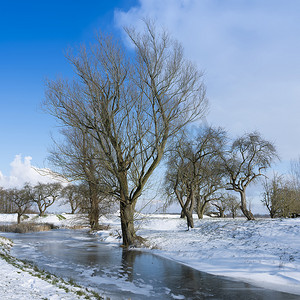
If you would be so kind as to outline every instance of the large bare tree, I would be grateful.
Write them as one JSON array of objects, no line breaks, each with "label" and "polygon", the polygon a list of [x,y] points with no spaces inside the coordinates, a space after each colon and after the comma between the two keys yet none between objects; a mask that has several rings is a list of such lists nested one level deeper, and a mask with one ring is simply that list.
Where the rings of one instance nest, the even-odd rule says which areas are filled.
[{"label": "large bare tree", "polygon": [[181,45],[175,41],[163,30],[158,29],[151,21],[146,21],[143,34],[127,27],[125,31],[135,50],[125,50],[121,43],[108,36],[99,35],[96,44],[89,48],[82,47],[80,52],[67,56],[78,77],[71,82],[64,80],[48,81],[45,105],[49,112],[61,121],[63,125],[89,131],[103,155],[99,162],[110,179],[107,185],[107,189],[120,203],[120,212],[123,242],[124,247],[134,244],[136,237],[133,220],[136,203],[151,175],[161,160],[169,140],[181,130],[185,125],[203,116],[207,103],[205,95],[205,90],[202,80],[202,75],[193,64],[185,59]]},{"label": "large bare tree", "polygon": [[246,195],[246,189],[250,183],[261,177],[277,156],[277,153],[274,145],[270,142],[262,138],[258,132],[253,132],[244,135],[234,140],[229,150],[228,155],[224,160],[227,176],[227,190],[232,190],[239,193],[241,198],[240,207],[245,217],[249,220],[254,220],[254,217],[250,209],[247,208]]}]

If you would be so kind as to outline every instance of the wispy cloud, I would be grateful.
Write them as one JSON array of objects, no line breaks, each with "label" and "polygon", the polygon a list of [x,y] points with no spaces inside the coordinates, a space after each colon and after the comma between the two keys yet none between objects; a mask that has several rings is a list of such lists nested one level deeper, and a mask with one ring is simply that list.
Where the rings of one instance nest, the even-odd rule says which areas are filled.
[{"label": "wispy cloud", "polygon": [[27,182],[33,185],[39,182],[44,183],[54,182],[56,180],[49,175],[41,175],[46,173],[41,169],[36,168],[30,164],[32,159],[30,156],[26,156],[23,160],[21,155],[16,155],[14,160],[10,164],[11,169],[10,170],[10,174],[7,176],[3,175],[0,170],[0,186],[6,188],[21,187]]}]

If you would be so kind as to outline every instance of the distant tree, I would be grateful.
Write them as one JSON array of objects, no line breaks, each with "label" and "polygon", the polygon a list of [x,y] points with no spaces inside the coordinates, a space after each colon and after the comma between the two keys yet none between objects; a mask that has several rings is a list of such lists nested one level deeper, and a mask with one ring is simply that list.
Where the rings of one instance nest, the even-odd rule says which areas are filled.
[{"label": "distant tree", "polygon": [[15,213],[16,209],[16,208],[15,204],[11,201],[8,191],[8,190],[1,187],[0,188],[0,212],[5,213]]},{"label": "distant tree", "polygon": [[249,220],[254,220],[254,217],[250,209],[247,208],[246,193],[246,189],[250,183],[255,181],[258,178],[263,175],[265,171],[271,164],[276,157],[277,159],[277,153],[275,147],[271,142],[264,140],[258,132],[255,132],[246,134],[234,140],[227,154],[227,157],[223,157],[224,164],[226,171],[227,183],[226,190],[232,190],[239,193],[241,198],[240,207],[245,217]]},{"label": "distant tree", "polygon": [[299,190],[294,186],[294,182],[288,181],[286,181],[283,192],[284,194],[284,198],[281,216],[284,217],[289,217],[300,216],[300,197]]},{"label": "distant tree", "polygon": [[61,198],[65,199],[64,200],[62,203],[63,205],[67,204],[70,205],[71,210],[71,214],[75,214],[80,208],[80,205],[82,201],[82,196],[80,192],[80,186],[78,185],[70,184],[66,186],[61,190]]},{"label": "distant tree", "polygon": [[297,183],[293,177],[288,179],[282,175],[274,174],[271,179],[266,179],[263,184],[264,190],[262,196],[262,201],[268,210],[271,218],[284,217],[292,217],[295,215],[300,215],[300,194],[297,188]]},{"label": "distant tree", "polygon": [[[83,201],[81,207],[88,214],[90,226],[92,230],[96,230],[99,227],[100,207],[105,199],[109,199],[113,201],[111,196],[112,192],[111,189],[107,189],[107,185],[116,186],[117,184],[111,177],[104,167],[103,154],[97,146],[96,142],[88,132],[87,130],[69,127],[70,128],[64,128],[61,132],[64,137],[64,142],[59,143],[55,143],[55,147],[51,150],[49,160],[58,172],[71,181],[76,181],[80,183],[78,187],[78,196],[82,196],[77,201]],[[84,186],[84,195],[81,193]]]},{"label": "distant tree", "polygon": [[[79,187],[79,191],[81,199],[80,204],[80,211],[87,214],[90,221],[91,228],[97,230],[95,229],[99,229],[99,223],[96,228],[95,224],[91,224],[91,220],[94,220],[95,216],[94,203],[92,200],[90,188],[88,184],[86,183],[82,183]],[[113,197],[101,192],[100,192],[97,197],[98,201],[98,207],[97,205],[98,213],[98,218],[103,215],[107,215],[109,213],[117,211],[116,204],[117,204],[115,200],[110,197]]]},{"label": "distant tree", "polygon": [[54,203],[60,196],[60,194],[62,187],[60,183],[50,183],[42,184],[44,183],[39,183],[33,187],[30,187],[30,196],[31,202],[36,204],[39,210],[39,214],[40,216],[44,216],[47,208],[54,204]]},{"label": "distant tree", "polygon": [[211,205],[217,208],[218,212],[220,218],[225,218],[225,212],[227,208],[226,203],[222,201],[215,201],[217,202],[212,202]]},{"label": "distant tree", "polygon": [[60,120],[63,125],[82,130],[87,130],[103,156],[99,163],[104,167],[108,180],[105,190],[119,200],[123,246],[129,246],[134,244],[137,238],[134,226],[134,216],[136,204],[153,172],[157,168],[170,141],[184,127],[189,123],[203,116],[206,110],[207,103],[204,86],[202,80],[202,75],[193,64],[184,58],[182,47],[163,30],[158,30],[152,21],[146,21],[144,33],[137,32],[134,28],[125,29],[125,33],[132,43],[134,49],[129,51],[122,47],[120,41],[116,41],[111,37],[99,35],[96,44],[88,49],[83,47],[77,55],[69,55],[68,58],[78,76],[73,82],[60,80],[48,82],[45,106],[50,113]]},{"label": "distant tree", "polygon": [[291,184],[294,191],[294,199],[292,207],[293,212],[292,210],[291,214],[298,216],[300,216],[300,155],[297,160],[292,160],[291,163],[291,173],[292,177],[290,183]]},{"label": "distant tree", "polygon": [[290,173],[291,173],[293,183],[295,188],[300,190],[300,156],[298,159],[294,160],[291,161]]},{"label": "distant tree", "polygon": [[165,188],[170,202],[175,196],[181,207],[184,215],[187,219],[188,228],[194,226],[192,214],[196,205],[199,218],[203,218],[203,213],[208,203],[216,198],[215,193],[222,188],[222,173],[220,160],[218,155],[224,145],[225,139],[225,132],[219,128],[215,129],[211,127],[199,129],[195,138],[187,139],[182,138],[177,142],[167,163],[167,170],[165,178]]},{"label": "distant tree", "polygon": [[263,197],[262,202],[266,207],[268,210],[271,218],[273,218],[281,216],[283,211],[286,209],[284,209],[285,203],[284,205],[285,197],[288,195],[284,195],[284,177],[277,174],[274,174],[272,179],[270,180],[266,178],[263,183]]},{"label": "distant tree", "polygon": [[235,218],[237,215],[237,211],[239,210],[240,206],[238,199],[236,196],[229,194],[225,194],[224,197],[223,201],[224,201],[226,206],[226,210],[231,214],[232,218]]},{"label": "distant tree", "polygon": [[217,200],[219,201],[212,201],[211,205],[212,204],[215,208],[217,208],[219,216],[220,217],[224,218],[226,216],[225,213],[231,214],[232,218],[235,218],[237,214],[237,210],[239,209],[240,205],[239,201],[238,201],[237,197],[231,194],[222,192],[221,194],[220,192],[220,196]]},{"label": "distant tree", "polygon": [[222,198],[222,194],[218,192],[224,187],[224,183],[223,178],[224,174],[222,169],[217,158],[217,159],[206,163],[206,167],[201,174],[201,178],[196,195],[196,211],[199,219],[202,219],[205,211],[210,202],[219,200]]},{"label": "distant tree", "polygon": [[[194,207],[195,201],[195,191],[196,187],[193,181],[193,170],[191,164],[188,163],[183,156],[179,156],[180,152],[179,148],[177,148],[178,152],[178,156],[174,156],[168,160],[167,168],[168,168],[165,178],[165,188],[169,199],[171,199],[174,194],[177,200],[181,207],[183,214],[187,219],[187,223],[188,229],[194,227],[193,217],[192,215]],[[169,204],[171,201],[169,200]]]},{"label": "distant tree", "polygon": [[29,186],[27,183],[23,188],[19,189],[15,188],[9,189],[7,190],[7,194],[10,200],[13,204],[15,208],[15,212],[17,213],[17,223],[20,224],[21,220],[21,218],[24,214],[31,206],[31,201],[29,191]]}]

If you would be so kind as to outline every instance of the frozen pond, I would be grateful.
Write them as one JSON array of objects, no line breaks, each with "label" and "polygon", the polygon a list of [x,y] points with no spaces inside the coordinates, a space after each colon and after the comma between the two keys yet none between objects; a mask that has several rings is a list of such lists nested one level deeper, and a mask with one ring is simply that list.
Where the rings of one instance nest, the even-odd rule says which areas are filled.
[{"label": "frozen pond", "polygon": [[76,282],[87,287],[92,287],[101,294],[114,299],[247,299],[299,299],[299,296],[259,288],[248,284],[201,272],[169,260],[147,253],[124,249],[101,242],[98,237],[81,230],[64,230],[60,229],[47,232],[20,234],[6,233],[0,234],[14,240],[15,245],[10,253],[16,257],[30,261],[40,268],[67,279],[72,279]]}]

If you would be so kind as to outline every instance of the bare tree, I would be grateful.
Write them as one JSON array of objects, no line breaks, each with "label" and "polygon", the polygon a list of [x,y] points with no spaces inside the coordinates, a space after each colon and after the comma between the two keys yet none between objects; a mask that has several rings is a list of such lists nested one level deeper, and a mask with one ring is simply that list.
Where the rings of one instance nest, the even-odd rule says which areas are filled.
[{"label": "bare tree", "polygon": [[61,121],[64,125],[88,131],[95,141],[103,156],[99,162],[106,171],[109,181],[106,188],[120,203],[121,226],[124,246],[133,245],[136,239],[133,218],[136,204],[149,178],[161,160],[169,140],[188,123],[201,117],[205,111],[206,105],[205,91],[202,81],[202,73],[199,73],[193,64],[184,59],[183,50],[179,43],[171,39],[165,31],[160,31],[149,21],[145,21],[145,33],[141,34],[132,29],[124,29],[134,47],[134,52],[125,51],[119,42],[110,37],[99,35],[95,46],[89,49],[83,47],[77,55],[69,55],[68,58],[79,78],[70,83],[62,80],[48,82],[47,94],[45,104],[48,111]]},{"label": "bare tree", "polygon": [[291,163],[290,173],[291,173],[294,184],[296,189],[300,189],[300,157],[297,158],[299,159],[292,160]]},{"label": "bare tree", "polygon": [[203,213],[206,207],[209,202],[216,199],[215,193],[222,187],[222,178],[223,174],[221,169],[221,165],[219,157],[219,153],[224,146],[226,133],[220,128],[215,129],[211,127],[207,127],[199,129],[195,138],[191,136],[189,140],[182,138],[177,143],[174,148],[168,162],[165,180],[165,185],[167,194],[170,202],[174,194],[180,204],[184,215],[187,219],[188,228],[193,226],[193,221],[192,214],[196,205],[196,207],[199,218],[203,218]]},{"label": "bare tree", "polygon": [[227,190],[232,190],[239,193],[241,198],[241,202],[240,207],[243,213],[248,220],[254,220],[254,217],[250,209],[247,208],[246,195],[246,189],[250,183],[255,181],[258,178],[263,175],[265,171],[271,164],[274,159],[277,158],[277,153],[275,147],[271,142],[264,140],[258,132],[254,132],[252,133],[246,134],[236,139],[232,144],[226,158],[223,158],[224,163],[227,173]]},{"label": "bare tree", "polygon": [[177,148],[179,156],[175,157],[174,156],[170,158],[167,165],[168,171],[166,172],[165,183],[166,192],[168,196],[169,200],[169,204],[174,201],[170,201],[174,194],[181,207],[183,214],[187,219],[187,225],[188,229],[194,227],[193,217],[192,215],[195,203],[195,192],[196,188],[193,171],[193,167],[192,163],[187,162],[184,156],[179,154],[184,154]]},{"label": "bare tree", "polygon": [[283,177],[277,174],[274,174],[272,179],[270,180],[266,178],[263,183],[263,190],[264,188],[262,203],[265,205],[269,212],[271,218],[274,218],[280,216],[282,211],[283,206],[284,194],[283,195],[284,187],[284,181]]},{"label": "bare tree", "polygon": [[7,194],[11,201],[15,207],[15,211],[17,214],[17,223],[20,224],[21,220],[21,218],[28,209],[30,208],[31,204],[31,200],[29,194],[29,185],[27,184],[22,188],[20,189],[14,188],[7,190]]},{"label": "bare tree", "polygon": [[223,170],[220,166],[219,161],[215,160],[215,156],[214,159],[210,161],[206,161],[206,165],[203,166],[202,176],[199,181],[199,184],[196,196],[196,211],[199,219],[203,219],[204,213],[208,206],[211,201],[217,201],[222,198],[222,194],[218,191],[225,187],[224,186],[223,178],[224,174]]},{"label": "bare tree", "polygon": [[60,183],[49,183],[45,184],[41,183],[39,183],[33,187],[30,187],[30,198],[31,202],[36,204],[39,210],[39,214],[40,216],[44,216],[47,208],[54,204],[54,203],[60,196],[61,188],[62,188]]},{"label": "bare tree", "polygon": [[263,182],[263,186],[264,190],[262,194],[262,201],[268,210],[271,218],[284,217],[289,217],[300,216],[300,195],[299,190],[297,187],[297,180],[295,177],[289,178],[282,175],[274,174],[271,179],[267,179]]},{"label": "bare tree", "polygon": [[217,208],[219,214],[219,218],[220,217],[224,218],[226,216],[225,213],[231,214],[232,218],[235,218],[237,214],[237,210],[239,209],[240,205],[240,204],[236,196],[233,195],[228,193],[221,192],[219,198],[218,197],[217,201],[212,201],[212,205]]},{"label": "bare tree", "polygon": [[237,197],[233,195],[229,194],[225,194],[224,197],[225,198],[221,201],[225,202],[226,208],[226,210],[230,213],[232,218],[235,218],[237,216],[237,212],[240,207],[240,205]]},{"label": "bare tree", "polygon": [[220,218],[225,218],[225,214],[226,208],[227,208],[225,203],[221,201],[217,201],[219,202],[212,202],[211,205],[215,206],[217,208],[218,212]]},{"label": "bare tree", "polygon": [[[49,160],[59,173],[70,180],[80,182],[79,195],[82,202],[81,208],[88,214],[90,226],[92,230],[97,230],[99,226],[100,208],[100,204],[107,199],[111,199],[112,187],[117,185],[104,167],[103,154],[97,146],[97,142],[95,140],[89,133],[87,129],[84,130],[72,127],[62,129],[61,132],[64,138],[64,142],[59,143],[55,142],[55,147],[51,150]],[[106,188],[108,184],[111,188],[110,189]],[[82,193],[84,186],[84,196]]]},{"label": "bare tree", "polygon": [[0,212],[5,213],[13,213],[16,209],[16,208],[12,201],[11,201],[9,196],[7,190],[0,187]]},{"label": "bare tree", "polygon": [[71,214],[75,214],[80,208],[80,205],[82,201],[82,196],[80,193],[80,187],[79,185],[69,184],[62,189],[61,194],[61,198],[62,198],[66,199],[62,202],[62,205],[69,204],[71,209]]}]

